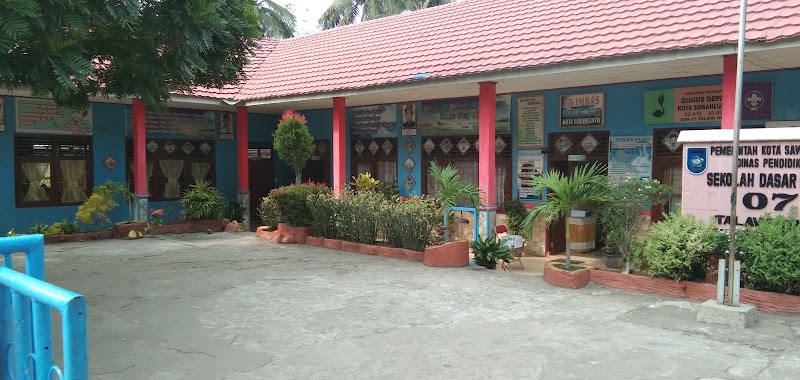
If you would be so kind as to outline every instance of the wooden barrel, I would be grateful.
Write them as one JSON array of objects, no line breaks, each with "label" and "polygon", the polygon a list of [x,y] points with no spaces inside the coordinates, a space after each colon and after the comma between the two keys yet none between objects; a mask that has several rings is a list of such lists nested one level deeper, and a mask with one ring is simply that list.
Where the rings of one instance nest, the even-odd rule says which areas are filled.
[{"label": "wooden barrel", "polygon": [[570,232],[570,247],[572,252],[575,253],[589,252],[595,250],[596,230],[596,217],[568,217],[568,220]]}]

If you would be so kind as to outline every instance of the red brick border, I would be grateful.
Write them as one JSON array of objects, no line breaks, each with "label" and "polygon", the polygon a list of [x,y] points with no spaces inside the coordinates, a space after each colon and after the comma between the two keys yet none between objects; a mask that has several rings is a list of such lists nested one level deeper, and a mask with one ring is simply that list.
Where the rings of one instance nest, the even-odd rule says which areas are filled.
[{"label": "red brick border", "polygon": [[110,229],[105,231],[88,232],[64,235],[55,235],[45,236],[44,239],[45,244],[52,244],[66,242],[81,242],[89,240],[109,239],[113,238],[113,233]]},{"label": "red brick border", "polygon": [[[595,283],[629,291],[646,293],[677,298],[688,298],[693,300],[702,301],[716,298],[716,284],[698,283],[686,281],[677,281],[630,274],[624,274],[616,272],[593,269],[590,272],[590,279]],[[760,311],[775,312],[800,313],[800,296],[746,289],[741,289],[740,302],[755,305]]]},{"label": "red brick border", "polygon": [[423,258],[423,263],[428,266],[439,267],[463,267],[469,265],[469,241],[456,241],[437,246],[427,247],[426,246]]}]

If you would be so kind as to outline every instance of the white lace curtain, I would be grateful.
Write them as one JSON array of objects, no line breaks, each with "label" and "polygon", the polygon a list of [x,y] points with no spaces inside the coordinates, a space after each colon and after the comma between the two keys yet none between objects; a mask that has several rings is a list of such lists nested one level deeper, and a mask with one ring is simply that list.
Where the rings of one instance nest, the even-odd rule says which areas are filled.
[{"label": "white lace curtain", "polygon": [[211,164],[209,163],[191,163],[191,173],[194,180],[198,183],[203,182],[206,178],[210,170]]},{"label": "white lace curtain", "polygon": [[160,165],[161,169],[167,180],[164,190],[164,198],[169,199],[173,199],[180,198],[180,186],[179,181],[183,168],[184,160],[160,160]]},{"label": "white lace curtain", "polygon": [[62,160],[60,163],[61,173],[63,181],[62,186],[63,190],[61,198],[62,202],[81,202],[87,200],[87,195],[85,191],[86,183],[86,169],[84,160]]},{"label": "white lace curtain", "polygon": [[48,163],[24,162],[21,165],[23,172],[29,183],[28,189],[24,198],[23,201],[28,202],[45,201],[49,200],[49,196],[45,190],[41,186],[43,180],[49,175],[50,167]]},{"label": "white lace curtain", "polygon": [[[150,181],[152,177],[153,172],[153,168],[154,166],[152,162],[147,162],[146,165],[146,170],[147,174],[146,185],[148,195],[151,195],[150,189],[149,187]],[[130,166],[135,178],[136,172],[134,163],[131,163]]]}]

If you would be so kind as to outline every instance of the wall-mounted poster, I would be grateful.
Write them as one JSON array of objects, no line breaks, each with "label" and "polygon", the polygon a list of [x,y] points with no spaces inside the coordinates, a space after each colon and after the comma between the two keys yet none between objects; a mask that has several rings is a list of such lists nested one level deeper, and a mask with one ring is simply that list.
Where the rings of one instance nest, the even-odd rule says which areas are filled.
[{"label": "wall-mounted poster", "polygon": [[[722,117],[722,85],[711,85],[668,89],[644,91],[644,117],[646,125],[660,124],[709,122],[720,121]],[[742,120],[768,120],[772,118],[773,85],[771,81],[743,83],[742,114]]]},{"label": "wall-mounted poster", "polygon": [[610,136],[609,166],[608,171],[612,183],[618,183],[630,178],[651,178],[652,174],[652,160],[653,138],[651,134],[646,136]]},{"label": "wall-mounted poster", "polygon": [[[212,111],[208,111],[185,109],[170,109],[165,112],[160,112],[148,109],[146,112],[145,128],[147,137],[162,138],[170,138],[179,137],[196,138],[212,140],[216,138],[216,112]],[[126,127],[128,136],[132,136],[132,107],[126,107]],[[231,126],[233,126],[233,119],[231,115]]]},{"label": "wall-mounted poster", "polygon": [[540,150],[517,150],[517,166],[518,170],[517,177],[518,197],[523,200],[543,200],[541,192],[533,193],[533,184],[532,177],[543,174],[544,168],[544,157]]},{"label": "wall-mounted poster", "polygon": [[4,97],[0,97],[0,132],[4,132],[5,130],[5,112],[4,101]]},{"label": "wall-mounted poster", "polygon": [[[465,98],[442,101],[433,101],[423,102],[418,121],[418,134],[425,136],[478,135],[479,121],[478,115],[479,103],[479,98]],[[510,133],[510,95],[496,96],[496,133]]]},{"label": "wall-mounted poster", "polygon": [[545,99],[544,95],[537,95],[533,96],[518,97],[517,118],[517,139],[518,147],[544,147],[544,135],[545,121],[544,117],[545,107]]},{"label": "wall-mounted poster", "polygon": [[363,107],[356,107],[351,109],[351,136],[358,138],[381,138],[396,137],[397,120],[396,109],[396,105],[383,105]]},{"label": "wall-mounted poster", "polygon": [[28,133],[66,134],[83,135],[91,135],[93,131],[91,107],[85,110],[75,110],[65,107],[58,106],[54,101],[43,99],[36,99],[18,98],[16,104],[16,132]]},{"label": "wall-mounted poster", "polygon": [[413,136],[417,134],[416,103],[407,103],[402,105],[402,136]]},{"label": "wall-mounted poster", "polygon": [[604,127],[604,119],[605,101],[603,92],[590,93],[565,95],[560,96],[560,104],[559,127],[564,128],[597,127],[601,128]]},{"label": "wall-mounted poster", "polygon": [[225,140],[231,140],[235,138],[233,120],[234,122],[233,114],[229,113],[222,113],[220,117],[220,129],[219,138]]}]

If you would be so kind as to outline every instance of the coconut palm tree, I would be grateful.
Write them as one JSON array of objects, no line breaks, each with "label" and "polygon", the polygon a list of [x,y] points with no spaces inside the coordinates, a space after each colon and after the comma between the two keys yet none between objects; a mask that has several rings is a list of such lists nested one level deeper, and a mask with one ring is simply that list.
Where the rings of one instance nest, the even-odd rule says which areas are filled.
[{"label": "coconut palm tree", "polygon": [[319,24],[322,29],[330,29],[339,26],[352,24],[361,21],[365,21],[398,14],[407,11],[411,11],[446,4],[454,0],[333,0],[332,4],[326,10],[319,20]]},{"label": "coconut palm tree", "polygon": [[[553,169],[543,175],[533,177],[534,193],[548,191],[546,200],[532,211],[524,220],[524,235],[530,235],[535,219],[541,215],[545,224],[549,226],[570,215],[573,210],[582,205],[605,202],[608,198],[609,188],[607,177],[605,176],[606,168],[603,164],[596,163],[577,168],[569,175],[565,175],[559,171]],[[570,260],[571,254],[569,225],[565,222],[566,253],[565,265],[568,270],[572,268]]]},{"label": "coconut palm tree", "polygon": [[278,4],[272,0],[257,0],[257,10],[259,17],[259,25],[265,37],[274,38],[292,38],[296,33],[296,19],[290,10]]},{"label": "coconut palm tree", "polygon": [[445,240],[448,236],[447,223],[447,216],[459,200],[464,198],[477,209],[482,205],[481,200],[482,192],[479,187],[460,178],[457,170],[452,164],[448,164],[445,168],[441,168],[435,161],[431,161],[430,166],[430,175],[439,185],[439,189],[436,195],[436,201],[440,205],[445,223]]}]

